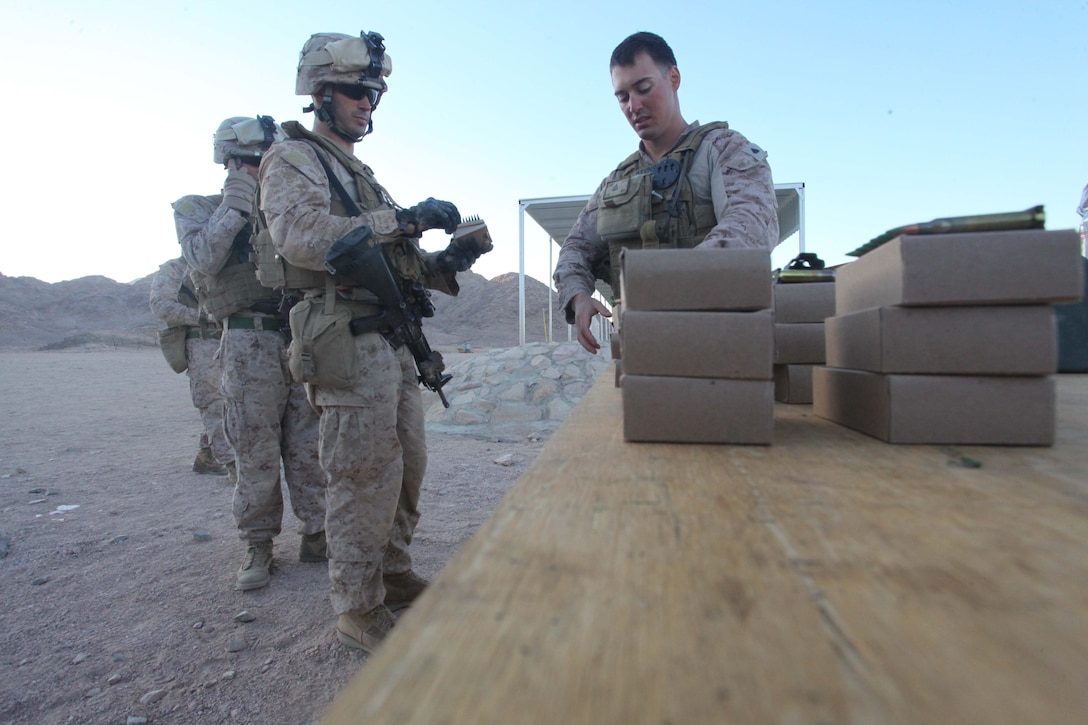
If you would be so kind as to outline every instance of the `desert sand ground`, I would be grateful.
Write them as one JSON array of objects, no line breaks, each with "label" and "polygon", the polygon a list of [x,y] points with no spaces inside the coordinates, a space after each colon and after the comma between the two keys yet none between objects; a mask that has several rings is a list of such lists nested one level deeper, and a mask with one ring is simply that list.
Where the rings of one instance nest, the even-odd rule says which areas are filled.
[{"label": "desert sand ground", "polygon": [[[225,478],[191,473],[201,423],[190,402],[186,376],[171,373],[156,348],[99,351],[0,353],[0,682],[0,723],[103,723],[295,724],[317,722],[338,691],[366,662],[366,655],[337,645],[324,564],[302,564],[297,561],[299,538],[289,506],[275,547],[276,565],[271,586],[245,594],[232,589],[243,551],[231,514],[232,489]],[[413,547],[417,572],[432,578],[489,515],[507,489],[534,460],[544,441],[497,442],[458,435],[431,433],[429,437],[430,461],[421,501],[423,515]]]}]

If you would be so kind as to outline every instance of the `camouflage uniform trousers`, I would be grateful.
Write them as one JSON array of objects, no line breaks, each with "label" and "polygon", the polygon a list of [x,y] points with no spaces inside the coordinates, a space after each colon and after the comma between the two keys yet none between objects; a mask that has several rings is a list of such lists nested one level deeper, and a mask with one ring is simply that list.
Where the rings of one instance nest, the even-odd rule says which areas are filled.
[{"label": "camouflage uniform trousers", "polygon": [[200,439],[200,448],[210,448],[217,461],[225,465],[234,461],[234,453],[226,437],[224,427],[224,403],[221,391],[222,367],[218,357],[219,339],[186,339],[186,358],[188,365],[186,372],[189,379],[192,402],[199,412],[203,423],[203,429]]},{"label": "camouflage uniform trousers", "polygon": [[321,411],[320,458],[328,477],[326,527],[332,604],[337,615],[353,610],[368,611],[382,604],[386,595],[382,575],[408,572],[413,564],[409,548],[419,517],[418,503],[427,463],[423,406],[414,359],[405,347],[395,350],[376,332],[354,337],[357,369],[354,385],[344,390],[314,389],[315,401]]},{"label": "camouflage uniform trousers", "polygon": [[281,461],[292,508],[299,521],[298,534],[313,534],[325,529],[325,478],[318,459],[318,416],[308,402],[303,386],[293,381],[287,368],[287,341],[276,331],[230,329],[223,332],[221,355],[223,366],[223,391],[226,404],[226,432],[235,452],[238,478],[233,501],[233,510],[241,539],[248,542],[270,540],[281,532],[283,500],[281,488]]}]

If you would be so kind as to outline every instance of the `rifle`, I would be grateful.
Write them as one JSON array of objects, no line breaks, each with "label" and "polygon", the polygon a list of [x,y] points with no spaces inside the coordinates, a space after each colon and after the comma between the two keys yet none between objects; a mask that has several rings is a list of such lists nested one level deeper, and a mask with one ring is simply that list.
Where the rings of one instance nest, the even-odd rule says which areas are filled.
[{"label": "rifle", "polygon": [[432,350],[422,330],[421,317],[433,316],[434,308],[429,298],[429,293],[420,283],[414,283],[408,296],[402,296],[397,304],[388,306],[379,314],[351,319],[349,326],[352,335],[378,330],[395,349],[405,344],[416,362],[419,382],[428,389],[437,393],[445,408],[451,407],[441,388],[452,379],[452,375],[446,374],[443,357],[438,351]]},{"label": "rifle", "polygon": [[423,333],[422,318],[433,316],[435,311],[429,292],[419,282],[413,283],[405,293],[389,264],[381,246],[372,239],[370,229],[364,226],[357,229],[335,244],[328,254],[325,268],[332,274],[348,277],[353,284],[365,287],[375,295],[384,309],[378,314],[354,318],[349,323],[351,334],[356,335],[378,330],[395,348],[407,346],[416,363],[419,381],[428,389],[437,392],[445,408],[450,406],[441,388],[453,378],[446,373],[442,355],[431,348]]}]

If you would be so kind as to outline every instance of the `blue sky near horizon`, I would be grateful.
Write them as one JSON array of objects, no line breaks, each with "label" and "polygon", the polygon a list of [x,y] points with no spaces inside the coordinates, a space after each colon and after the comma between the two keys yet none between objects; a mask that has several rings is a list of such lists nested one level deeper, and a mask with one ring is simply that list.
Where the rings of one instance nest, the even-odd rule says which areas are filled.
[{"label": "blue sky near horizon", "polygon": [[[375,115],[375,133],[356,146],[356,153],[404,206],[435,195],[487,220],[497,247],[473,268],[488,278],[518,269],[519,199],[588,194],[638,143],[612,96],[607,60],[617,42],[636,30],[653,30],[667,39],[679,59],[681,108],[687,121],[724,120],[767,150],[776,182],[806,184],[806,247],[833,264],[849,260],[846,253],[893,226],[945,216],[1020,210],[1044,203],[1050,229],[1074,228],[1080,192],[1088,181],[1088,100],[1083,81],[1088,62],[1088,0],[857,2],[672,3],[668,11],[643,0],[521,5],[487,0],[457,3],[411,2],[365,7],[192,0],[180,3],[13,1],[5,12],[0,51],[10,96],[3,118],[7,187],[0,200],[8,234],[0,247],[0,273],[54,282],[97,273],[127,283],[179,254],[169,203],[184,195],[217,193],[224,174],[211,160],[211,134],[226,116],[264,114],[311,123],[300,111],[307,99],[293,95],[298,51],[311,32],[379,31],[394,62],[389,91]],[[548,237],[526,218],[526,273],[540,280],[548,279]],[[423,246],[441,249],[447,239],[430,231]],[[796,251],[796,239],[786,241],[779,256]]]}]

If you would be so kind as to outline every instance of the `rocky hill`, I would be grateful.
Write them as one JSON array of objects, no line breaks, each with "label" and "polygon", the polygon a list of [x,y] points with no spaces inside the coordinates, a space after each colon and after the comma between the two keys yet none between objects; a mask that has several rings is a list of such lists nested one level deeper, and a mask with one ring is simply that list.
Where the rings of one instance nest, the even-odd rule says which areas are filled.
[{"label": "rocky hill", "polygon": [[[0,307],[5,313],[0,319],[0,349],[25,350],[130,346],[152,346],[156,344],[155,332],[161,325],[148,308],[152,274],[130,283],[119,283],[103,276],[92,276],[51,284],[29,277],[10,277],[0,274]],[[469,271],[458,276],[462,291],[457,298],[434,292],[436,316],[426,322],[425,329],[432,345],[471,345],[475,347],[508,347],[517,345],[519,338],[518,305],[518,274],[508,273],[490,280]],[[545,341],[548,287],[534,278],[526,277],[526,341]],[[553,313],[552,340],[566,340],[567,332],[561,313]]]}]

